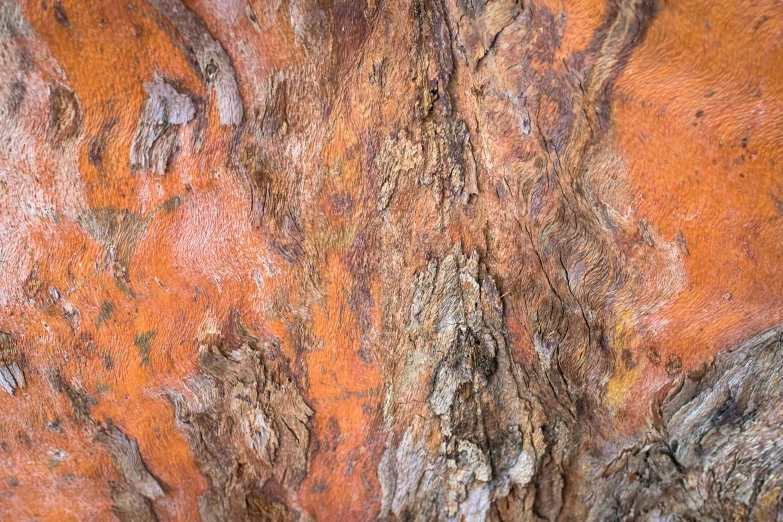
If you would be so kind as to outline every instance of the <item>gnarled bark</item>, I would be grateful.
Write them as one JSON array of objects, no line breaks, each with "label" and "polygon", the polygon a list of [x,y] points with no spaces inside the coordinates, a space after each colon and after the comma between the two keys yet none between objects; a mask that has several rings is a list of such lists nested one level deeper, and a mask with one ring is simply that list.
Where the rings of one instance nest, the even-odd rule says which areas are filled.
[{"label": "gnarled bark", "polygon": [[783,520],[780,397],[783,355],[783,184],[779,170],[783,157],[783,5],[776,1],[542,0],[142,0],[93,2],[0,0],[0,417],[0,520],[404,521],[675,520]]}]

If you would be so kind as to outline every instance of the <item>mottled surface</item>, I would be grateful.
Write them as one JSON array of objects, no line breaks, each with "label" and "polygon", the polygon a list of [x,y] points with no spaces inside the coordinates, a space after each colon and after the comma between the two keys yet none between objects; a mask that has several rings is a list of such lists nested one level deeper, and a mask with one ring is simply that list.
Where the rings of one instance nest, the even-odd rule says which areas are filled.
[{"label": "mottled surface", "polygon": [[783,518],[780,410],[783,298],[783,4],[775,0],[572,0],[334,0],[0,0],[0,425],[0,519],[17,521],[363,520],[773,520]]}]

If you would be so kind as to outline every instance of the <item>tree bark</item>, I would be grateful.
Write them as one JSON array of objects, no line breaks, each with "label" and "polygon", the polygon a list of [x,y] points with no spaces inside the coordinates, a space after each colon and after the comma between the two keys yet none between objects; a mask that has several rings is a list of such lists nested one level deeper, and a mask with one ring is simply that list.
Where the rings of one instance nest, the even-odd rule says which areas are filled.
[{"label": "tree bark", "polygon": [[783,520],[783,175],[783,4],[777,1],[521,0],[0,0],[0,388],[0,519],[51,521],[367,521]]}]

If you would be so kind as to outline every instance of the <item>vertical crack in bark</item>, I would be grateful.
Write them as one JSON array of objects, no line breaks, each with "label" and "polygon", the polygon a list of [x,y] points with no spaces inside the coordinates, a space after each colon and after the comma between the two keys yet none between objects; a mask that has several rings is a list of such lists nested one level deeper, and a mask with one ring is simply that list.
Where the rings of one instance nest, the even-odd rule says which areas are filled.
[{"label": "vertical crack in bark", "polygon": [[[575,514],[583,512],[574,497],[589,485],[578,482],[581,456],[594,446],[600,446],[613,419],[607,418],[601,391],[614,373],[614,351],[612,299],[629,281],[616,240],[608,231],[612,228],[598,210],[590,185],[591,155],[604,148],[612,87],[631,51],[641,40],[654,12],[655,2],[628,0],[610,8],[608,20],[598,33],[580,72],[565,72],[580,87],[575,90],[565,77],[556,82],[542,76],[540,84],[556,92],[540,93],[542,104],[547,96],[557,99],[557,118],[543,123],[537,114],[523,135],[536,127],[540,146],[548,160],[540,165],[544,170],[531,193],[534,209],[521,229],[529,241],[528,247],[541,269],[531,263],[522,291],[528,301],[528,320],[535,332],[533,341],[542,360],[535,364],[528,379],[529,392],[547,407],[541,450],[535,462],[535,501],[532,509],[511,508],[509,499],[504,499],[506,513],[516,512],[516,516],[558,519],[563,509]],[[457,2],[448,14],[457,30],[455,46],[473,67],[467,72],[472,78],[492,47],[497,47],[499,36],[515,23],[526,24],[545,19],[538,6],[526,5],[521,10],[515,2],[502,2],[490,5],[484,2]],[[420,460],[424,454],[417,440],[431,440],[429,435],[408,436],[409,431],[400,439],[391,441],[384,458],[384,471],[402,459],[415,471],[412,455]],[[531,53],[542,53],[541,59],[553,59],[537,46],[558,46],[555,34],[546,39],[530,42]],[[405,510],[396,493],[384,501],[385,509],[400,516]],[[405,488],[415,492],[439,490],[427,480]],[[440,369],[424,367],[418,371],[436,378]],[[424,110],[426,118],[442,121],[445,115]],[[453,508],[448,516],[433,510],[429,515],[448,518],[460,508]],[[531,39],[541,28],[530,26]],[[573,477],[577,480],[567,484],[566,477]],[[448,119],[453,119],[452,110],[449,105]],[[404,452],[392,458],[392,451]]]},{"label": "vertical crack in bark", "polygon": [[[523,291],[530,303],[528,320],[536,331],[537,342],[555,359],[543,362],[561,375],[565,388],[558,390],[559,399],[567,408],[588,416],[588,422],[600,429],[602,420],[592,413],[602,408],[595,392],[604,386],[613,373],[614,361],[610,305],[613,297],[628,281],[619,249],[610,231],[612,226],[597,209],[598,203],[590,185],[590,158],[604,147],[613,84],[633,48],[642,41],[646,28],[655,13],[655,2],[648,0],[627,0],[609,5],[608,18],[581,60],[581,70],[557,72],[552,62],[559,43],[556,23],[545,7],[530,3],[520,6],[515,1],[489,2],[479,1],[457,1],[450,13],[458,30],[456,41],[469,65],[485,59],[487,49],[498,45],[499,38],[517,23],[519,34],[515,37],[526,47],[512,54],[523,58],[519,66],[528,67],[520,77],[487,66],[483,72],[469,66],[468,76],[481,88],[473,88],[476,99],[483,99],[481,91],[487,83],[503,91],[498,95],[510,101],[513,112],[519,112],[521,134],[526,135],[535,130],[543,157],[536,158],[537,179],[527,180],[526,197],[530,202],[526,222],[519,229],[529,240],[528,248],[539,262],[542,271],[531,270]],[[549,103],[557,103],[557,107],[547,107],[555,116],[542,116],[542,108]],[[531,123],[527,106],[539,106]],[[533,85],[528,88],[518,84],[523,78]],[[541,62],[551,65],[540,72]]]},{"label": "vertical crack in bark", "polygon": [[[596,147],[602,146],[599,131],[601,119],[608,116],[608,92],[631,48],[639,43],[653,10],[651,2],[631,0],[619,4],[603,40],[581,97],[576,98],[574,120],[569,139],[562,155],[543,137],[543,148],[554,155],[546,183],[549,200],[538,217],[531,220],[532,246],[544,261],[543,268],[552,284],[555,296],[542,295],[543,305],[538,309],[560,309],[556,315],[537,314],[542,339],[557,339],[559,363],[572,394],[585,403],[579,408],[589,414],[597,406],[594,392],[602,388],[613,371],[614,357],[610,346],[611,340],[605,319],[610,298],[628,281],[612,238],[608,235],[601,216],[593,210],[596,205],[589,189],[588,168],[589,157]],[[596,113],[589,113],[589,108],[595,108]]]},{"label": "vertical crack in bark", "polygon": [[[412,3],[413,17],[417,25],[415,37],[417,49],[418,70],[415,78],[420,94],[415,111],[419,119],[414,125],[416,135],[421,137],[421,153],[424,158],[423,165],[417,158],[415,171],[420,185],[430,187],[439,211],[436,229],[440,230],[448,224],[454,201],[460,199],[463,204],[472,203],[478,194],[477,166],[468,126],[455,114],[452,88],[455,66],[454,62],[452,33],[443,3],[439,0],[417,0]],[[392,184],[385,181],[388,175],[384,172],[379,205],[387,206],[388,188],[396,186],[396,175],[391,177],[395,180]],[[402,156],[391,162],[386,161],[386,170],[391,169],[390,165],[398,165],[404,160]],[[381,159],[389,160],[381,153]]]},{"label": "vertical crack in bark", "polygon": [[539,389],[552,391],[554,396],[541,396],[542,403],[558,406],[551,409],[547,428],[548,454],[538,472],[536,513],[550,521],[560,518],[562,510],[577,518],[584,517],[582,492],[592,490],[586,477],[581,476],[582,462],[590,447],[601,446],[611,421],[603,404],[603,390],[614,372],[615,354],[611,302],[629,279],[615,238],[606,231],[612,228],[597,210],[597,201],[590,186],[590,157],[603,147],[609,113],[612,86],[630,52],[641,40],[654,11],[654,2],[627,0],[611,9],[605,32],[599,31],[597,49],[584,81],[576,81],[581,86],[573,95],[573,115],[548,131],[543,131],[535,119],[542,148],[549,159],[535,198],[538,202],[526,226],[531,248],[539,259],[547,284],[529,283],[526,293],[533,303],[529,320],[537,330],[534,341],[538,352],[552,354],[542,361],[549,367],[548,375],[536,378],[551,384]]},{"label": "vertical crack in bark", "polygon": [[452,101],[449,91],[452,81],[454,66],[451,32],[443,5],[441,0],[413,0],[412,5],[414,19],[417,25],[416,43],[420,58],[420,69],[425,81],[426,88],[422,93],[419,112],[422,118],[426,118],[430,113],[436,101],[440,101],[440,110],[444,116],[450,116],[453,108]]}]

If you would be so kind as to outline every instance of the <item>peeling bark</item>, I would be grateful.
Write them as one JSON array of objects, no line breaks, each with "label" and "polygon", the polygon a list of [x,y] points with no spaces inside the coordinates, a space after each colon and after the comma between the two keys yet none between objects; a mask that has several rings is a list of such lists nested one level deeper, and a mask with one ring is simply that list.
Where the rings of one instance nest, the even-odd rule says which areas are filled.
[{"label": "peeling bark", "polygon": [[783,230],[780,123],[783,119],[783,14],[775,1],[739,2],[445,0],[287,1],[228,0],[0,1],[0,351],[0,495],[0,519],[19,520],[394,521],[783,520],[780,398],[783,349]]},{"label": "peeling bark", "polygon": [[185,125],[195,117],[195,108],[190,98],[186,95],[178,93],[173,87],[157,75],[154,81],[145,85],[145,89],[149,96],[142,109],[135,137],[131,147],[131,153],[130,160],[132,168],[144,169],[151,168],[158,174],[162,174],[166,172],[170,158],[174,152],[177,138],[177,125]]},{"label": "peeling bark", "polygon": [[241,123],[243,116],[243,106],[237,82],[236,73],[228,56],[220,44],[210,34],[202,20],[178,0],[152,0],[151,4],[174,26],[182,39],[185,48],[201,76],[202,80],[207,86],[215,91],[220,117],[220,123],[224,125],[237,125]]},{"label": "peeling bark", "polygon": [[686,520],[778,520],[782,515],[780,473],[783,463],[779,438],[780,412],[777,401],[780,387],[778,371],[783,351],[781,328],[766,331],[719,355],[709,369],[683,379],[679,386],[662,405],[653,430],[646,440],[618,452],[613,461],[604,464],[589,501],[592,505],[589,518],[596,520],[654,520],[664,517]]},{"label": "peeling bark", "polygon": [[[199,513],[204,521],[239,520],[257,520],[270,510],[280,513],[271,519],[291,519],[289,504],[296,499],[286,501],[286,491],[297,487],[307,472],[310,435],[307,424],[313,412],[304,401],[282,365],[273,361],[273,355],[243,328],[238,316],[234,315],[225,333],[208,334],[200,348],[199,360],[205,374],[193,381],[188,397],[180,394],[171,394],[178,421],[188,433],[189,442],[203,474],[209,479],[210,488],[199,500]],[[281,498],[269,501],[270,491]]]},{"label": "peeling bark", "polygon": [[159,483],[149,472],[144,465],[136,442],[127,438],[125,434],[114,426],[110,425],[103,429],[99,430],[96,437],[99,442],[106,446],[118,470],[120,476],[131,492],[151,500],[156,499],[164,495],[163,491]]},{"label": "peeling bark", "polygon": [[535,467],[535,445],[543,442],[533,419],[532,407],[516,380],[519,369],[512,361],[504,336],[503,305],[492,277],[486,274],[475,250],[467,257],[458,243],[452,253],[440,262],[432,259],[423,273],[418,275],[407,328],[408,336],[396,349],[398,363],[384,407],[385,422],[391,431],[379,468],[382,496],[382,515],[392,514],[404,520],[486,520],[493,501],[507,496],[513,486],[523,491],[532,479]]}]

